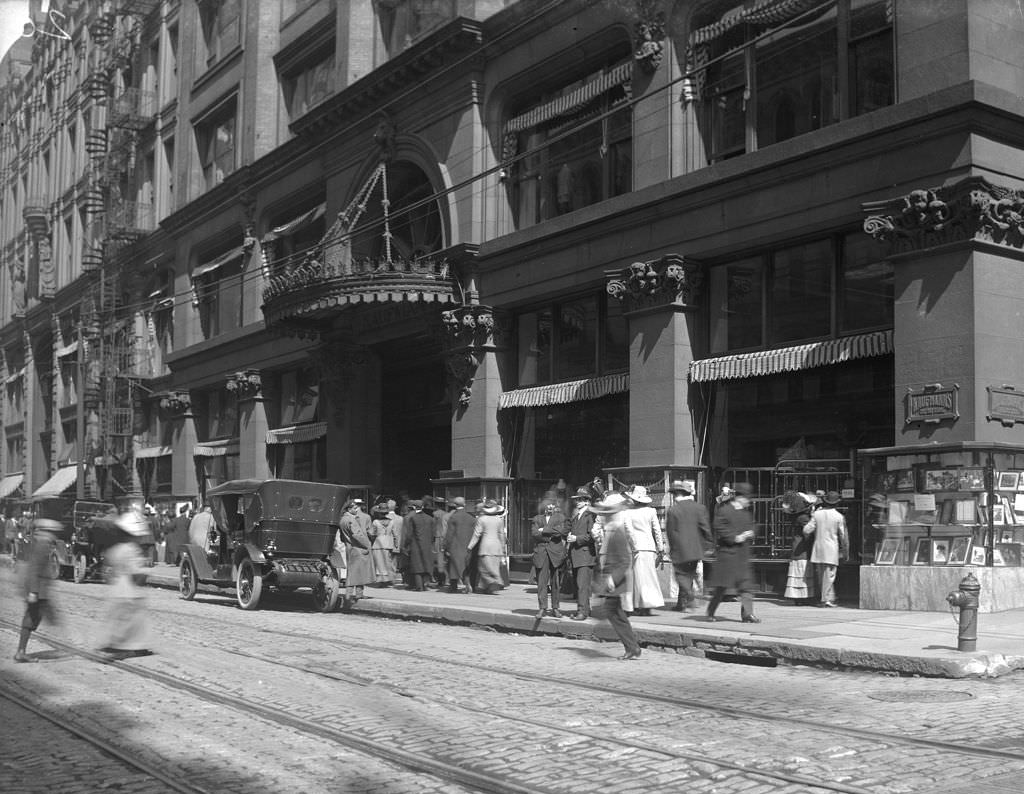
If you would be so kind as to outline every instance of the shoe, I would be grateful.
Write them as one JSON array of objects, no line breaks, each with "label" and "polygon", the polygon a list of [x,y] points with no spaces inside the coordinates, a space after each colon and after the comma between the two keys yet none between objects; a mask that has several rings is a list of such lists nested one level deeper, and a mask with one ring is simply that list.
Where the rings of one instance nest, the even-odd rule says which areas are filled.
[{"label": "shoe", "polygon": [[823,602],[819,605],[824,608],[834,608],[839,607],[837,603],[833,601]]},{"label": "shoe", "polygon": [[536,620],[537,619],[542,619],[546,614],[546,609],[539,609],[535,615]]},{"label": "shoe", "polygon": [[581,612],[577,612],[576,614],[571,617],[572,620],[581,621],[589,619],[589,615]]},{"label": "shoe", "polygon": [[648,608],[637,608],[634,614],[639,617],[646,617],[651,616],[651,610]]},{"label": "shoe", "polygon": [[619,660],[624,661],[639,659],[641,655],[641,651],[639,649],[633,652],[626,652],[623,656],[619,657]]},{"label": "shoe", "polygon": [[751,615],[746,617],[742,618],[742,622],[747,623],[761,623],[761,619],[753,615]]},{"label": "shoe", "polygon": [[18,651],[14,656],[13,659],[16,663],[37,663],[38,659],[27,655],[26,653]]},{"label": "shoe", "polygon": [[715,622],[719,620],[713,615],[709,614],[708,614],[706,616],[706,622]]},{"label": "shoe", "polygon": [[563,614],[560,610],[556,608],[551,610],[551,616],[555,618],[562,618]]}]

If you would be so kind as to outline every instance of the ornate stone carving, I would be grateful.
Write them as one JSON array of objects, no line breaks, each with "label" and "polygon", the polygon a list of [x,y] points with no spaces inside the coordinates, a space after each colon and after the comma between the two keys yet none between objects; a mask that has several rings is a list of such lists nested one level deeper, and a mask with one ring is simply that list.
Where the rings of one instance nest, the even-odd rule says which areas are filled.
[{"label": "ornate stone carving", "polygon": [[12,266],[11,274],[13,311],[14,316],[19,317],[24,316],[27,304],[27,287],[25,270],[23,266],[20,262],[15,262]]},{"label": "ornate stone carving", "polygon": [[238,400],[253,399],[262,396],[262,382],[260,373],[255,370],[245,370],[229,374],[226,380],[226,389],[235,395]]},{"label": "ornate stone carving", "polygon": [[486,352],[509,347],[511,343],[511,323],[508,316],[485,305],[473,304],[442,312],[440,317],[445,366],[453,404],[465,409],[470,403],[476,370]]},{"label": "ornate stone carving", "polygon": [[672,305],[695,308],[698,302],[704,277],[701,266],[676,254],[669,254],[659,259],[645,262],[634,262],[625,268],[606,272],[606,289],[609,295],[627,304],[630,310],[642,309],[649,306]]},{"label": "ornate stone carving", "polygon": [[921,250],[953,242],[973,239],[986,241],[1015,248],[1024,248],[1024,192],[994,185],[981,177],[971,177],[949,186],[914,190],[904,196],[862,204],[862,210],[868,215],[863,224],[864,231],[876,238],[890,244],[892,253]]},{"label": "ornate stone carving", "polygon": [[57,290],[56,270],[52,260],[52,249],[49,236],[40,238],[37,242],[39,273],[39,298],[44,299],[53,298]]},{"label": "ornate stone carving", "polygon": [[171,391],[160,396],[158,404],[160,410],[168,418],[184,415],[191,410],[191,400],[189,391]]},{"label": "ornate stone carving", "polygon": [[459,352],[450,352],[446,354],[444,360],[450,386],[452,390],[453,403],[463,408],[467,407],[470,403],[475,375],[480,362],[477,355],[473,351],[466,350]]},{"label": "ornate stone carving", "polygon": [[665,15],[663,11],[657,11],[655,3],[651,0],[642,0],[638,4],[639,21],[635,24],[636,44],[634,58],[644,72],[651,75],[658,69],[663,57],[663,40],[665,36]]}]

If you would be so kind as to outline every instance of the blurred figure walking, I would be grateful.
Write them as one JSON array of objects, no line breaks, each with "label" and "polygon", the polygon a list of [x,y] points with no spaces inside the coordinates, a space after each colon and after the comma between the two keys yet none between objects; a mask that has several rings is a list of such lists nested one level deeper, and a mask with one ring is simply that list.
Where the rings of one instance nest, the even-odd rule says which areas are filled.
[{"label": "blurred figure walking", "polygon": [[468,545],[469,551],[477,547],[477,562],[480,590],[491,595],[505,587],[500,565],[507,552],[506,546],[507,540],[506,526],[503,507],[492,499],[487,499],[480,508],[475,524],[473,536]]},{"label": "blurred figure walking", "polygon": [[600,555],[600,569],[594,589],[595,594],[604,598],[602,614],[609,622],[624,647],[625,653],[620,659],[624,661],[638,659],[641,654],[641,649],[622,603],[623,596],[632,591],[632,564],[635,551],[631,534],[623,519],[622,513],[631,503],[619,493],[609,493],[588,508],[603,520],[603,532]]},{"label": "blurred figure walking", "polygon": [[145,517],[136,510],[132,509],[120,514],[116,523],[121,532],[120,540],[105,551],[104,560],[109,569],[108,582],[109,607],[102,643],[101,651],[119,659],[149,654],[146,600],[147,560],[139,543],[150,536],[149,524]]},{"label": "blurred figure walking", "polygon": [[32,632],[36,630],[44,618],[51,624],[57,623],[56,609],[49,597],[51,575],[49,563],[50,550],[61,527],[57,522],[47,519],[36,519],[33,523],[33,530],[28,555],[27,564],[22,567],[21,582],[22,593],[26,603],[26,610],[23,616],[17,650],[14,656],[14,661],[20,663],[38,662],[36,658],[26,655],[27,644]]},{"label": "blurred figure walking", "polygon": [[673,565],[674,575],[680,591],[673,610],[681,612],[695,605],[698,598],[703,595],[694,589],[699,566],[703,560],[705,549],[714,544],[707,510],[693,499],[697,484],[692,480],[676,480],[671,483],[669,489],[674,501],[666,512],[665,529],[669,557]]},{"label": "blurred figure walking", "polygon": [[749,483],[736,483],[733,496],[721,503],[716,511],[713,524],[718,545],[717,556],[709,581],[713,594],[707,609],[707,621],[716,621],[715,612],[725,596],[727,589],[734,588],[739,592],[741,601],[741,620],[748,623],[760,623],[753,610],[753,575],[749,554],[749,545],[755,535],[752,515],[749,509],[753,489]]}]

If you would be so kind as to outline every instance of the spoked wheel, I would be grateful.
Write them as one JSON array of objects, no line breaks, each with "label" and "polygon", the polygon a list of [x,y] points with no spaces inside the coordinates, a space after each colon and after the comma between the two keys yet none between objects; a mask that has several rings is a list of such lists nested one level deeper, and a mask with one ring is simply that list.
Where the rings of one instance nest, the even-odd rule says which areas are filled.
[{"label": "spoked wheel", "polygon": [[88,571],[88,561],[86,556],[83,552],[74,557],[73,574],[73,581],[76,583],[81,583],[85,581]]},{"label": "spoked wheel", "polygon": [[49,560],[49,570],[50,578],[56,580],[61,578],[62,571],[62,567],[58,556],[56,550],[51,552]]},{"label": "spoked wheel", "polygon": [[325,566],[321,571],[320,576],[312,590],[314,604],[317,610],[324,613],[333,612],[337,607],[340,594],[340,583],[331,570]]},{"label": "spoked wheel", "polygon": [[237,601],[243,610],[253,610],[257,608],[261,595],[263,583],[263,577],[257,570],[251,559],[245,558],[239,565],[236,583]]},{"label": "spoked wheel", "polygon": [[183,557],[180,567],[179,574],[179,592],[182,599],[189,601],[194,600],[197,590],[197,578],[194,566],[191,560],[187,557]]}]

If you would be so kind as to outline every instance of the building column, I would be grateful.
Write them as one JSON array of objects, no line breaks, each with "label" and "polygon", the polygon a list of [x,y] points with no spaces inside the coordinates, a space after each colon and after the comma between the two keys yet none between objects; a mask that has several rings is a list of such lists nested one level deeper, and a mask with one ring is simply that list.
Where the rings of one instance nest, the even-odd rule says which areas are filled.
[{"label": "building column", "polygon": [[993,185],[979,177],[971,177],[946,187],[915,190],[904,196],[862,205],[869,214],[864,230],[889,243],[895,272],[894,344],[895,365],[895,445],[973,441],[1024,444],[1024,318],[1024,291],[1019,278],[1024,254],[1024,223],[1020,219],[1024,193]]},{"label": "building column", "polygon": [[172,492],[175,498],[188,498],[193,499],[199,495],[199,482],[197,477],[194,452],[197,441],[194,416],[192,412],[190,394],[186,391],[174,391],[162,396],[159,403],[164,420],[174,423],[172,434]]},{"label": "building column", "polygon": [[235,394],[238,403],[239,425],[239,478],[266,479],[271,477],[266,441],[269,424],[267,419],[260,372],[253,370],[246,370],[232,374],[228,378],[227,388]]},{"label": "building column", "polygon": [[611,296],[622,301],[629,324],[630,342],[629,467],[675,467],[700,465],[691,414],[688,373],[697,331],[696,314],[699,288],[703,281],[701,268],[678,255],[670,254],[653,261],[634,263],[620,270],[609,272],[607,288]]}]

